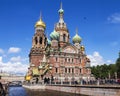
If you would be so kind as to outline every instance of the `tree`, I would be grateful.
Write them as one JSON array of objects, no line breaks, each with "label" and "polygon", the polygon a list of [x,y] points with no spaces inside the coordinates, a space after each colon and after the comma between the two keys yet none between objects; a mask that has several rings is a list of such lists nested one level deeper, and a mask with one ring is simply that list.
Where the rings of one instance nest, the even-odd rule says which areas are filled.
[{"label": "tree", "polygon": [[102,64],[104,65],[99,65],[91,67],[91,72],[95,77],[96,79],[101,78],[102,79],[109,78],[109,74],[110,76],[110,78],[115,79],[116,65],[114,64],[106,65],[108,64]]},{"label": "tree", "polygon": [[116,65],[117,73],[117,77],[120,78],[120,51],[119,53],[119,57],[116,61]]}]

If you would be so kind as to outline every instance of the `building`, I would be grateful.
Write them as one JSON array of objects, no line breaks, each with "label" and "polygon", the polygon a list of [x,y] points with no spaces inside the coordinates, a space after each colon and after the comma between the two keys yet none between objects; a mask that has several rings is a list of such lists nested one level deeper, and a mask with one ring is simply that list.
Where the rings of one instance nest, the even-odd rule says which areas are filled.
[{"label": "building", "polygon": [[76,30],[76,34],[72,39],[72,43],[70,43],[70,35],[66,24],[63,17],[64,15],[64,11],[61,4],[59,11],[59,20],[55,25],[53,31],[50,35],[50,40],[47,38],[45,32],[46,28],[46,24],[43,22],[42,17],[43,16],[40,16],[40,20],[37,21],[35,25],[35,31],[34,35],[32,39],[32,47],[29,54],[29,58],[30,66],[27,73],[28,81],[31,77],[35,77],[43,79],[46,77],[49,78],[53,77],[56,81],[62,80],[65,81],[76,80],[85,79],[89,79],[91,74],[90,65],[90,61],[85,52],[85,47],[82,45],[81,44],[82,39],[81,38],[78,34],[78,30]]}]

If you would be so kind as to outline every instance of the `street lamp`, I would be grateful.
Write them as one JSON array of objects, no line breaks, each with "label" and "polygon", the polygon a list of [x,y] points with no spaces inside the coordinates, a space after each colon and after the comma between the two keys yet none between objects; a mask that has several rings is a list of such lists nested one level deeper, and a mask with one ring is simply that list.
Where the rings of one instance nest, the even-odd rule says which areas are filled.
[{"label": "street lamp", "polygon": [[115,74],[115,79],[117,82],[117,72],[113,73]]}]

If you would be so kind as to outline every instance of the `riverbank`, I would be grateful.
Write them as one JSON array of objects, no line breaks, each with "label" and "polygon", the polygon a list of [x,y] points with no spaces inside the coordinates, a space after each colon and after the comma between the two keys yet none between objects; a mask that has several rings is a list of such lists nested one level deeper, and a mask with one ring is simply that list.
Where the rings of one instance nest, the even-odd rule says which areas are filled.
[{"label": "riverbank", "polygon": [[42,85],[37,84],[33,85],[22,85],[22,87],[33,90],[45,90],[46,89],[46,85]]},{"label": "riverbank", "polygon": [[44,90],[48,89],[46,90],[51,90],[65,92],[71,93],[82,94],[90,96],[120,96],[120,86],[118,85],[98,85],[100,86],[96,85],[23,85],[23,87],[28,89],[35,90],[39,90],[43,89],[41,90],[45,89]]}]

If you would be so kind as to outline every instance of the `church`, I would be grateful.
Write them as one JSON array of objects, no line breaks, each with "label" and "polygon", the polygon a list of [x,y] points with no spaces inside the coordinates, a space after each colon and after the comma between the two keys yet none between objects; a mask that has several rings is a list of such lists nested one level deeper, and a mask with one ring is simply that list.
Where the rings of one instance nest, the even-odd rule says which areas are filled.
[{"label": "church", "polygon": [[72,37],[72,44],[70,41],[70,33],[67,27],[67,25],[64,21],[64,11],[61,4],[60,8],[58,11],[59,15],[59,19],[58,21],[54,26],[53,32],[51,32],[50,37],[50,39],[49,40],[45,33],[46,29],[46,25],[44,21],[42,20],[42,16],[40,16],[40,19],[36,22],[35,27],[35,32],[33,37],[32,38],[32,46],[29,55],[29,62],[30,64],[26,76],[30,77],[31,78],[26,78],[26,80],[29,79],[27,80],[34,78],[34,77],[40,79],[49,78],[53,77],[54,81],[58,82],[62,80],[63,81],[71,81],[76,80],[78,81],[82,79],[90,79],[91,74],[90,65],[90,60],[87,56],[85,52],[85,48],[82,44],[81,46],[82,38],[79,36],[78,31],[77,29],[76,31],[76,35]]}]

